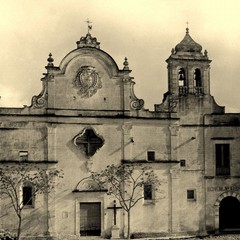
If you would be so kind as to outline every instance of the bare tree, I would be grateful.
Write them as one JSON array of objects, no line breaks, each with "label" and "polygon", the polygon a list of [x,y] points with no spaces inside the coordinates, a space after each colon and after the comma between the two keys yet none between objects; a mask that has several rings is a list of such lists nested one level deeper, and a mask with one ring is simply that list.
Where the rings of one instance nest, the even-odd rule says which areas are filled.
[{"label": "bare tree", "polygon": [[101,188],[108,187],[108,195],[113,195],[119,202],[122,208],[127,212],[128,220],[128,226],[127,237],[129,240],[131,234],[130,227],[131,214],[131,210],[140,200],[144,198],[143,189],[144,185],[150,185],[153,191],[157,191],[160,185],[160,181],[157,176],[151,168],[146,166],[130,164],[122,164],[120,165],[108,165],[104,170],[97,172],[92,172],[91,176],[92,176],[93,180],[98,183]]},{"label": "bare tree", "polygon": [[[20,239],[22,223],[22,211],[27,204],[33,201],[36,195],[49,192],[55,187],[56,179],[64,177],[62,171],[55,169],[49,169],[46,167],[38,167],[35,163],[35,165],[27,163],[19,162],[20,163],[5,164],[0,167],[0,190],[1,194],[6,196],[10,199],[11,207],[13,207],[18,219],[18,227],[16,235],[16,239],[18,240]],[[25,185],[31,186],[31,193],[26,200],[22,194],[22,190]]]}]

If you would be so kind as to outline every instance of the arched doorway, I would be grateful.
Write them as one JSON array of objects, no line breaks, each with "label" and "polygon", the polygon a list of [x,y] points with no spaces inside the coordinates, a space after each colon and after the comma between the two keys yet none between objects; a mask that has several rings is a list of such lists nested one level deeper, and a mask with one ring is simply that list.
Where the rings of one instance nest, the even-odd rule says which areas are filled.
[{"label": "arched doorway", "polygon": [[229,231],[240,230],[240,204],[239,200],[235,197],[231,196],[226,196],[228,197],[223,198],[220,203],[219,206],[219,230],[222,231]]}]

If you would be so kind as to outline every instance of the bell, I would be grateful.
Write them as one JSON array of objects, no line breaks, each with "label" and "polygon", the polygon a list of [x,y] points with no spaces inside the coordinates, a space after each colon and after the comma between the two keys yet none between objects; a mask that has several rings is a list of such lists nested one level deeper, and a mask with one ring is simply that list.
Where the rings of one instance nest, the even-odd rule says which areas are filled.
[{"label": "bell", "polygon": [[185,80],[184,74],[182,73],[180,73],[179,76],[179,80]]}]

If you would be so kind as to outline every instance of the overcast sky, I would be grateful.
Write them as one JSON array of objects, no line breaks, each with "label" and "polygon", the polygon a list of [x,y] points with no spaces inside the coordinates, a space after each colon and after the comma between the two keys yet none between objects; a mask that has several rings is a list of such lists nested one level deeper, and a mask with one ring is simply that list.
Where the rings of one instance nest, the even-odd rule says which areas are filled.
[{"label": "overcast sky", "polygon": [[39,94],[42,89],[40,78],[45,71],[48,54],[52,52],[55,66],[58,66],[64,56],[70,51],[76,48],[76,41],[87,33],[86,19],[88,18],[92,21],[93,28],[91,34],[101,42],[101,49],[110,54],[121,69],[124,57],[128,57],[130,67],[132,71],[131,75],[136,83],[135,90],[137,97],[145,99],[145,108],[153,109],[153,104],[161,102],[163,93],[167,91],[167,66],[165,61],[169,56],[173,47],[182,40],[185,34],[186,22],[189,21],[190,35],[198,43],[202,45],[203,50],[207,49],[209,57],[212,61],[211,66],[211,92],[218,104],[226,106],[226,112],[240,112],[240,0],[124,0],[0,0],[0,68],[0,106],[17,106],[30,105],[32,96]]}]

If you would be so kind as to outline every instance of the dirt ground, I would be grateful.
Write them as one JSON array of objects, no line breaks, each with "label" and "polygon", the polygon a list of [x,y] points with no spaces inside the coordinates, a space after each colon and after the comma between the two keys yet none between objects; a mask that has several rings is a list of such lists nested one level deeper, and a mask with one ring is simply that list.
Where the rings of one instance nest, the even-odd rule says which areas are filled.
[{"label": "dirt ground", "polygon": [[240,234],[229,234],[227,235],[211,236],[206,237],[202,238],[190,238],[193,240],[197,240],[201,239],[206,240],[240,240]]}]

